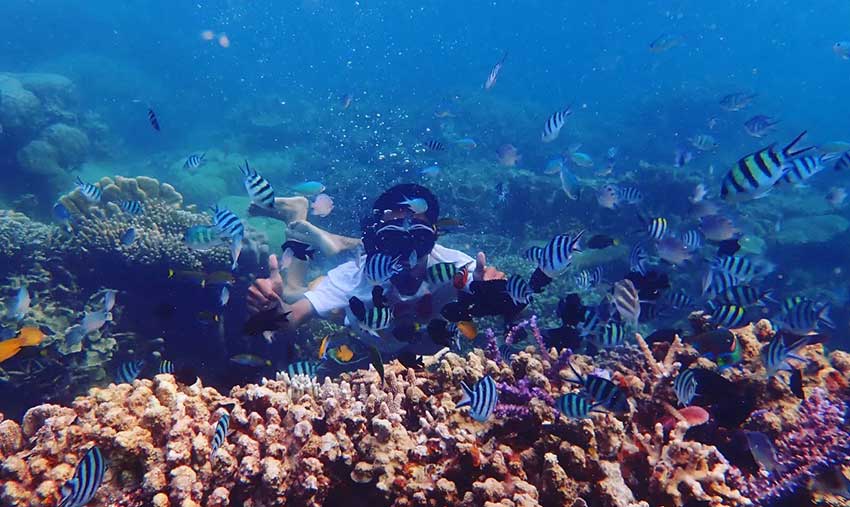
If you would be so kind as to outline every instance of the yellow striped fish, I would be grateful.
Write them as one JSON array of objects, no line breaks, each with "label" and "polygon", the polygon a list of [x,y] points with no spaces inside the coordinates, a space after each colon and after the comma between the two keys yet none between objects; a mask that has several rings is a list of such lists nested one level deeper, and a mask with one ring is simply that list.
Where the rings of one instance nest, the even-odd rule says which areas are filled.
[{"label": "yellow striped fish", "polygon": [[741,158],[732,168],[723,179],[721,187],[721,197],[728,202],[739,202],[763,197],[772,189],[775,183],[787,173],[791,166],[791,159],[813,148],[794,149],[795,145],[808,132],[804,131],[779,152],[774,144]]}]

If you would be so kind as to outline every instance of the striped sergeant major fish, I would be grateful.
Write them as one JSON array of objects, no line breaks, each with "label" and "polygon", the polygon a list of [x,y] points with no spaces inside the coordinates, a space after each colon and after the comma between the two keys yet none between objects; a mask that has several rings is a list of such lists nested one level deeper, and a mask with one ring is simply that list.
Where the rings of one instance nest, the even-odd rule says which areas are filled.
[{"label": "striped sergeant major fish", "polygon": [[440,263],[430,266],[426,271],[426,281],[432,285],[439,285],[451,282],[460,270],[454,263],[448,262],[444,263]]},{"label": "striped sergeant major fish", "polygon": [[624,325],[618,322],[609,321],[598,333],[594,334],[590,341],[598,349],[607,349],[621,346],[625,343],[626,331]]},{"label": "striped sergeant major fish", "polygon": [[783,308],[780,317],[782,328],[794,333],[801,334],[807,334],[813,331],[817,331],[821,324],[830,328],[835,328],[835,324],[832,320],[829,315],[831,308],[829,304],[820,304],[808,299],[798,298],[787,302]]},{"label": "striped sergeant major fish", "polygon": [[205,153],[201,153],[200,155],[196,154],[190,154],[184,163],[183,168],[193,170],[198,168],[205,163]]},{"label": "striped sergeant major fish", "polygon": [[727,273],[739,281],[744,282],[748,282],[755,278],[761,277],[767,275],[774,269],[773,265],[765,261],[753,260],[740,256],[724,256],[713,259],[712,266],[714,270]]},{"label": "striped sergeant major fish", "polygon": [[776,302],[772,295],[773,290],[765,290],[763,291],[748,285],[735,285],[730,287],[725,291],[718,295],[718,299],[727,303],[745,307],[757,305],[763,306],[768,302]]},{"label": "striped sergeant major fish", "polygon": [[233,212],[226,208],[220,207],[217,205],[212,208],[213,214],[213,221],[215,226],[221,233],[229,236],[234,239],[238,237],[240,240],[244,235],[244,226],[241,220]]},{"label": "striped sergeant major fish", "polygon": [[567,106],[564,110],[557,111],[551,115],[547,119],[544,125],[541,137],[542,142],[546,143],[554,141],[558,136],[567,119],[572,114],[571,106]]},{"label": "striped sergeant major fish", "polygon": [[586,308],[580,321],[576,326],[581,337],[585,337],[597,333],[602,323],[601,322],[599,314],[597,310],[592,308]]},{"label": "striped sergeant major fish", "polygon": [[506,283],[506,291],[515,305],[521,306],[529,304],[533,298],[533,292],[530,286],[523,278],[516,276],[511,276]]},{"label": "striped sergeant major fish", "polygon": [[77,187],[83,195],[89,202],[96,203],[100,203],[102,199],[102,190],[96,185],[85,182],[79,177],[76,177],[76,183]]},{"label": "striped sergeant major fish", "polygon": [[157,371],[158,374],[173,374],[175,370],[174,365],[172,361],[164,359],[160,361]]},{"label": "striped sergeant major fish", "polygon": [[649,255],[642,243],[638,242],[632,248],[629,255],[630,271],[639,273],[643,276],[645,276],[647,272],[647,266],[649,262]]},{"label": "striped sergeant major fish", "polygon": [[274,190],[270,183],[264,178],[254,169],[251,169],[246,159],[244,168],[240,166],[239,168],[244,177],[244,185],[251,200],[255,205],[268,209],[274,209],[275,194]]},{"label": "striped sergeant major fish", "polygon": [[591,400],[610,411],[616,413],[624,413],[629,411],[629,407],[628,398],[625,391],[621,389],[613,382],[603,377],[591,374],[583,377],[575,368],[571,362],[567,362],[569,366],[576,378],[567,381],[580,385]]},{"label": "striped sergeant major fish", "polygon": [[682,241],[687,248],[691,250],[696,250],[700,249],[703,245],[703,235],[699,230],[695,229],[691,229],[682,234]]},{"label": "striped sergeant major fish", "polygon": [[850,150],[845,152],[841,153],[837,161],[834,166],[834,170],[838,171],[842,171],[850,168]]},{"label": "striped sergeant major fish", "polygon": [[596,286],[602,281],[603,271],[603,266],[598,266],[592,269],[587,269],[582,271],[574,278],[576,286],[581,290],[588,290]]},{"label": "striped sergeant major fish", "polygon": [[727,328],[735,328],[740,327],[745,317],[745,308],[732,304],[716,304],[712,301],[708,301],[708,306],[711,311],[711,319],[712,323],[720,327]]},{"label": "striped sergeant major fish", "polygon": [[154,130],[158,132],[160,131],[160,125],[156,114],[152,108],[148,108],[148,118],[149,122]]},{"label": "striped sergeant major fish", "polygon": [[425,147],[432,151],[442,151],[446,148],[445,147],[443,143],[437,140],[429,140],[424,143]]},{"label": "striped sergeant major fish", "polygon": [[794,369],[788,360],[796,360],[804,363],[808,363],[807,359],[799,355],[800,350],[811,343],[812,338],[808,336],[799,337],[791,343],[786,343],[785,339],[786,333],[778,332],[774,336],[769,343],[762,348],[761,356],[767,371],[767,377],[773,377],[781,371],[791,371]]},{"label": "striped sergeant major fish", "polygon": [[370,283],[378,285],[386,283],[395,275],[402,272],[404,268],[399,261],[398,257],[394,258],[382,253],[378,252],[367,256],[364,266],[364,273],[367,279]]},{"label": "striped sergeant major fish", "polygon": [[697,378],[697,370],[693,368],[689,368],[679,373],[674,381],[673,386],[678,402],[680,406],[688,406],[693,400],[696,395],[698,385]]},{"label": "striped sergeant major fish", "polygon": [[620,187],[616,189],[616,194],[618,199],[618,203],[632,205],[640,204],[643,200],[643,195],[637,188],[633,187]]},{"label": "striped sergeant major fish", "polygon": [[652,239],[657,241],[664,238],[668,230],[668,222],[666,218],[662,217],[657,217],[650,220],[647,224],[647,232]]},{"label": "striped sergeant major fish", "polygon": [[349,307],[363,330],[372,335],[378,337],[378,331],[388,328],[392,322],[393,316],[393,310],[389,307],[376,305],[367,310],[365,305],[358,297],[351,297],[349,300]]},{"label": "striped sergeant major fish", "polygon": [[509,52],[505,51],[502,57],[494,66],[490,72],[484,84],[484,90],[490,90],[494,86],[497,80],[500,71],[507,57],[508,53]]},{"label": "striped sergeant major fish", "polygon": [[74,474],[71,479],[64,484],[61,491],[62,495],[58,507],[82,507],[91,502],[103,481],[107,466],[102,454],[98,447],[91,447],[77,464]]},{"label": "striped sergeant major fish", "polygon": [[140,215],[144,213],[144,206],[140,201],[136,200],[125,200],[120,202],[120,206],[121,210],[131,215],[135,216]]},{"label": "striped sergeant major fish", "polygon": [[315,362],[309,361],[298,361],[287,365],[287,372],[291,378],[298,376],[305,376],[315,380],[318,375],[318,366]]},{"label": "striped sergeant major fish", "polygon": [[230,415],[224,412],[220,417],[215,427],[211,444],[212,452],[211,450],[210,460],[212,461],[214,455],[224,442],[227,436],[230,419]]},{"label": "striped sergeant major fish", "polygon": [[571,263],[573,252],[581,252],[580,241],[584,233],[584,229],[575,235],[557,235],[545,246],[538,262],[538,266],[544,274],[550,278],[553,278],[567,269]]},{"label": "striped sergeant major fish", "polygon": [[803,131],[780,151],[777,151],[775,143],[742,158],[731,168],[724,178],[721,185],[721,198],[728,202],[739,202],[763,197],[771,190],[778,180],[788,172],[792,159],[812,149],[812,146],[795,150],[795,146],[807,132]]},{"label": "striped sergeant major fish", "polygon": [[710,297],[716,297],[726,291],[733,286],[740,284],[742,281],[733,275],[726,271],[710,268],[702,278],[702,295]]},{"label": "striped sergeant major fish", "polygon": [[591,412],[595,411],[602,404],[598,402],[593,402],[585,396],[579,393],[568,393],[556,399],[555,402],[556,407],[560,413],[571,419],[581,419],[588,418]]},{"label": "striped sergeant major fish", "polygon": [[499,395],[496,383],[490,375],[486,375],[471,388],[464,382],[460,382],[463,390],[463,397],[456,407],[458,408],[469,406],[470,408],[469,414],[476,421],[483,422],[487,420],[493,412],[497,404]]},{"label": "striped sergeant major fish", "polygon": [[523,258],[528,261],[539,263],[543,255],[544,248],[537,246],[533,246],[526,249],[523,253]]},{"label": "striped sergeant major fish", "polygon": [[143,360],[139,360],[135,361],[128,361],[121,364],[116,377],[116,381],[119,383],[131,383],[138,378],[144,364]]},{"label": "striped sergeant major fish", "polygon": [[825,169],[825,163],[838,157],[840,154],[825,154],[821,155],[809,155],[795,158],[791,161],[787,172],[776,184],[790,184],[796,186],[804,186],[804,182]]},{"label": "striped sergeant major fish", "polygon": [[666,294],[662,297],[662,301],[671,307],[678,310],[689,308],[694,305],[694,301],[683,289],[679,289],[678,291]]}]

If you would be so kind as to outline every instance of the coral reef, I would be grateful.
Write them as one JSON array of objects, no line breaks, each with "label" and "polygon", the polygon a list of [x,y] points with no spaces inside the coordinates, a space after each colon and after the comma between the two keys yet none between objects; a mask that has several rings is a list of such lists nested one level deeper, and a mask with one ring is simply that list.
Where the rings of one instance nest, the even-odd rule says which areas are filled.
[{"label": "coral reef", "polygon": [[[361,370],[319,383],[282,374],[258,385],[237,386],[226,396],[198,382],[190,386],[179,384],[169,374],[91,390],[68,408],[45,404],[31,409],[20,423],[0,421],[0,478],[4,483],[0,498],[9,505],[54,505],[82,450],[93,444],[101,447],[113,471],[99,491],[96,505],[108,505],[129,495],[158,506],[233,505],[323,505],[355,495],[372,505],[657,506],[682,506],[697,502],[713,506],[755,505],[758,494],[776,489],[782,479],[751,475],[735,467],[715,445],[689,438],[690,424],[684,417],[669,431],[659,422],[664,413],[676,413],[670,386],[674,357],[689,358],[689,347],[680,342],[652,351],[641,338],[641,348],[629,348],[594,359],[545,348],[544,342],[515,354],[506,362],[478,350],[463,357],[449,353],[427,370],[417,371],[394,362],[387,366],[383,385],[374,371]],[[816,357],[805,378],[810,396],[797,414],[778,417],[777,450],[792,472],[789,482],[845,460],[847,432],[840,400],[820,386],[827,370],[838,374],[850,364],[845,354],[835,353],[836,370]],[[628,414],[599,413],[585,419],[567,419],[554,411],[554,398],[575,388],[567,359],[579,370],[610,368],[613,380],[627,390],[633,406]],[[456,407],[459,381],[472,382],[489,373],[499,382],[501,397],[496,418],[477,424]],[[765,409],[795,410],[790,393],[774,390],[753,415],[755,426]],[[214,454],[210,442],[216,421],[224,411],[231,413],[230,434]],[[735,374],[748,382],[767,383],[755,370],[744,367]],[[736,332],[758,342],[753,325]],[[536,324],[532,319],[511,332],[525,327],[535,334]],[[821,445],[817,452],[809,451],[815,437]]]}]

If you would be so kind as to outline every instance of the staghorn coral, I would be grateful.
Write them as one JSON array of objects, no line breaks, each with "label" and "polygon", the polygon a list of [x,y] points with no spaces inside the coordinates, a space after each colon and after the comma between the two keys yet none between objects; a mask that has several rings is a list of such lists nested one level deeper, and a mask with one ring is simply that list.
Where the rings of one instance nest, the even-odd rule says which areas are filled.
[{"label": "staghorn coral", "polygon": [[[671,355],[687,353],[678,347],[661,362],[644,349],[627,348],[590,358],[576,354],[569,358],[581,373],[605,365],[639,406],[627,415],[593,414],[589,419],[573,420],[552,413],[552,399],[573,386],[565,380],[571,374],[559,353],[530,347],[512,356],[510,363],[488,359],[480,349],[463,357],[447,352],[432,369],[417,371],[390,363],[382,386],[375,371],[360,370],[318,383],[280,373],[277,380],[233,388],[227,397],[203,385],[181,386],[169,375],[91,390],[67,408],[47,404],[31,409],[20,423],[0,421],[0,501],[25,506],[52,504],[58,499],[58,486],[71,475],[82,448],[95,443],[105,452],[113,471],[98,493],[97,505],[106,505],[128,496],[155,505],[315,506],[338,503],[354,494],[375,505],[479,505],[669,507],[701,502],[713,506],[751,505],[749,489],[764,478],[737,471],[715,446],[687,438],[688,422],[681,422],[668,432],[650,416],[664,414],[674,395],[658,386],[670,384]],[[528,416],[517,417],[509,410],[485,423],[477,423],[456,407],[459,380],[474,381],[487,373],[497,379],[505,403],[531,406]],[[819,424],[837,426],[834,411],[824,409],[814,385],[822,376],[806,375],[813,397],[801,412],[822,414]],[[213,456],[210,445],[214,424],[226,409],[231,414],[230,435]],[[779,420],[779,429],[788,435],[776,444],[780,452],[802,445],[790,430],[797,422],[808,428],[803,421]],[[824,442],[825,453],[843,453],[845,442]],[[833,370],[827,364],[813,363],[820,371]],[[738,372],[756,382],[757,373]]]}]

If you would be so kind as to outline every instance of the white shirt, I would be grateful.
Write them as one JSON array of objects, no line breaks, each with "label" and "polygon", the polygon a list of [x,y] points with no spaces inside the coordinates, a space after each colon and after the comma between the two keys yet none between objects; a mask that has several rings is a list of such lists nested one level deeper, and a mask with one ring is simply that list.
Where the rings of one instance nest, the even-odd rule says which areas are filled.
[{"label": "white shirt", "polygon": [[[314,289],[307,291],[304,295],[310,302],[319,316],[326,317],[332,312],[347,308],[349,299],[353,296],[363,301],[368,305],[371,301],[373,286],[364,275],[365,255],[358,266],[354,261],[348,261],[329,271],[326,278]],[[432,314],[437,313],[445,304],[454,300],[457,293],[451,284],[445,284],[432,292],[424,282],[415,296],[401,297],[389,282],[383,285],[387,299],[391,302],[402,301],[412,303],[428,294],[432,295]],[[427,259],[428,268],[434,264],[450,262],[459,267],[468,266],[470,282],[476,266],[476,261],[465,253],[435,244]]]}]

